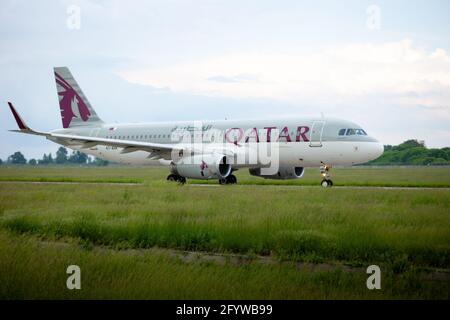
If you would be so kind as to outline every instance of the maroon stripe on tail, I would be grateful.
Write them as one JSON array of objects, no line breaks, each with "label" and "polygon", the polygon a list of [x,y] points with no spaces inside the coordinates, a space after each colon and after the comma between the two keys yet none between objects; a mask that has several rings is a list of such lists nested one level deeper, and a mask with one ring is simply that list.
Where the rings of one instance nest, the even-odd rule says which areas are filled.
[{"label": "maroon stripe on tail", "polygon": [[19,128],[22,130],[24,130],[28,129],[28,128],[22,120],[16,111],[11,102],[8,102],[8,104],[15,119]]},{"label": "maroon stripe on tail", "polygon": [[[69,88],[71,87],[69,83],[61,76],[58,73],[54,72],[56,79],[56,80],[60,80],[60,82],[61,82],[66,85],[65,86],[65,87]],[[60,84],[63,86],[64,87],[64,85]]]}]

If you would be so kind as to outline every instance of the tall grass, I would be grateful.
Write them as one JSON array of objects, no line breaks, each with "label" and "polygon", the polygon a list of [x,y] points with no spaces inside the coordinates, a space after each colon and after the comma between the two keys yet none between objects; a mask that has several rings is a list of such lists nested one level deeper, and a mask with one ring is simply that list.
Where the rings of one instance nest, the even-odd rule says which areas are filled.
[{"label": "tall grass", "polygon": [[83,185],[45,185],[0,184],[0,201],[3,213],[0,217],[0,227],[20,234],[29,233],[52,239],[66,237],[75,238],[86,244],[106,245],[118,248],[147,248],[155,246],[191,250],[268,255],[281,259],[319,262],[336,260],[358,265],[370,263],[396,264],[401,259],[412,265],[449,268],[450,261],[450,190],[363,190],[306,188],[301,190],[278,186],[261,188],[257,186],[230,186],[218,188],[180,186],[164,182],[141,186]]},{"label": "tall grass", "polygon": [[[85,250],[72,243],[64,245],[41,242],[30,236],[15,236],[0,230],[0,299],[382,299],[449,299],[449,282],[422,281],[417,270],[410,270],[400,275],[387,271],[382,274],[382,290],[367,290],[366,285],[367,274],[363,273],[347,273],[339,270],[312,272],[301,270],[290,264],[260,264],[252,262],[241,265],[206,263],[200,260],[187,263],[164,252],[147,252],[136,254],[129,252],[99,249]],[[66,267],[73,264],[81,267],[81,290],[67,290],[66,285]]]},{"label": "tall grass", "polygon": [[[110,184],[42,185],[0,182],[0,298],[113,298],[196,299],[399,298],[449,298],[449,282],[423,281],[421,269],[434,267],[450,269],[450,189],[411,190],[294,188],[282,185],[256,186],[273,182],[253,177],[242,171],[236,172],[241,185],[215,187],[182,186],[164,181],[167,171],[157,168],[17,168],[0,167],[0,180],[106,182],[138,182],[142,184],[133,186]],[[334,181],[338,184],[433,186],[449,186],[449,168],[354,168],[334,170]],[[264,264],[251,262],[240,265],[214,263],[201,260],[187,263],[165,252],[120,250],[159,247],[220,253],[242,253],[250,256],[265,255],[288,262],[281,264]],[[382,266],[382,291],[368,291],[365,285],[367,274],[338,271],[309,272],[297,269],[293,261],[340,262],[365,267],[372,263]],[[66,266],[77,263],[82,269],[82,291],[70,291],[65,288]],[[274,182],[282,184],[317,184],[319,179],[315,170],[308,170],[303,180]]]}]

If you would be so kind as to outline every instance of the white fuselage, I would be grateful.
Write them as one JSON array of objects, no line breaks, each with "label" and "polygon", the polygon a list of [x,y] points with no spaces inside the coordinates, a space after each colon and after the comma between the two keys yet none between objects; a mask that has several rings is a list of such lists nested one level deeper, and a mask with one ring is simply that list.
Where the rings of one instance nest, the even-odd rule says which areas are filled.
[{"label": "white fuselage", "polygon": [[[365,134],[361,127],[349,121],[334,119],[323,119],[305,118],[297,119],[257,120],[188,122],[155,123],[135,124],[105,124],[93,127],[75,127],[53,131],[57,133],[73,134],[103,138],[167,144],[180,143],[195,149],[210,150],[227,150],[245,157],[259,148],[267,149],[277,144],[279,152],[278,157],[280,166],[299,166],[304,167],[319,166],[323,164],[347,166],[366,162],[375,159],[383,153],[383,145],[373,138]],[[169,165],[172,159],[163,159],[153,160],[147,151],[139,151],[123,153],[123,148],[110,146],[94,146],[87,148],[83,148],[78,145],[65,145],[71,148],[77,149],[99,158],[120,163],[134,165],[152,165],[156,164]],[[257,167],[262,165],[259,157],[256,161],[243,162],[236,162],[232,167]],[[356,130],[361,134],[350,134],[338,135],[341,129],[347,129],[348,134]]]}]

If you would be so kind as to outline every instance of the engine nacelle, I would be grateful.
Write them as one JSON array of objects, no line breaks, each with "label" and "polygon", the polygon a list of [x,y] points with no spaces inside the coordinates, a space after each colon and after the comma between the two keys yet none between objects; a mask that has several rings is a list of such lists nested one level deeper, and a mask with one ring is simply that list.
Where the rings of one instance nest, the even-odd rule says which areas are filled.
[{"label": "engine nacelle", "polygon": [[175,164],[172,165],[171,168],[172,173],[188,178],[201,179],[226,178],[231,172],[231,164],[228,164],[226,156],[219,154],[212,154],[204,155],[195,155],[182,158]]},{"label": "engine nacelle", "polygon": [[302,177],[304,173],[304,167],[279,167],[279,169],[277,173],[273,175],[262,175],[261,172],[261,168],[254,168],[248,170],[251,175],[261,177],[267,179],[297,179]]}]

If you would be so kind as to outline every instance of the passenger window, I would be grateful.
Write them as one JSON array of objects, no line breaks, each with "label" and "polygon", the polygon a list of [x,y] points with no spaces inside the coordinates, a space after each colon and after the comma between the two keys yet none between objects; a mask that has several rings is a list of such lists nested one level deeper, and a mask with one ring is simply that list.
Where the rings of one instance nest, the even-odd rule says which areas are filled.
[{"label": "passenger window", "polygon": [[340,129],[338,134],[340,135],[338,136],[342,136],[346,134],[345,133],[346,129]]},{"label": "passenger window", "polygon": [[355,129],[347,129],[346,135],[348,136],[349,135],[355,135]]}]

